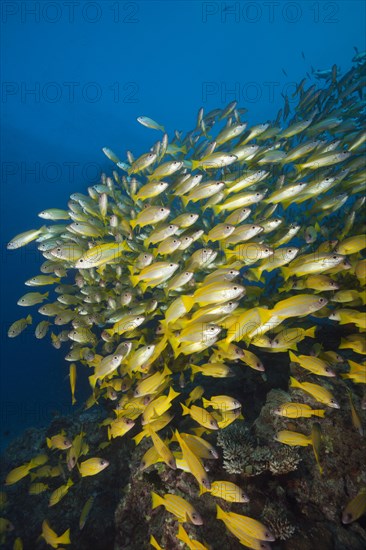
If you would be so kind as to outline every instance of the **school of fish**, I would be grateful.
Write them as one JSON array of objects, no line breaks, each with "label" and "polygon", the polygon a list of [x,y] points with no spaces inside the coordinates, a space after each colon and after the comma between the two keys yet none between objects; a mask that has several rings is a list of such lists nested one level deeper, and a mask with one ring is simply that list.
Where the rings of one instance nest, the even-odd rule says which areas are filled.
[{"label": "school of fish", "polygon": [[[146,437],[152,443],[142,459],[141,470],[162,462],[167,468],[184,470],[194,477],[198,494],[209,493],[217,499],[217,516],[236,539],[247,548],[269,548],[274,537],[264,524],[245,515],[223,511],[221,502],[247,503],[249,499],[243,488],[224,480],[212,480],[203,461],[220,457],[204,435],[224,428],[242,416],[240,402],[228,395],[210,395],[209,380],[235,375],[235,368],[256,370],[259,377],[269,368],[261,352],[287,354],[288,363],[299,365],[306,376],[289,377],[289,391],[313,397],[313,408],[297,399],[280,405],[273,414],[289,418],[309,418],[309,433],[282,430],[273,436],[282,445],[311,446],[320,470],[321,419],[340,405],[331,388],[338,364],[348,362],[343,391],[348,392],[353,423],[360,433],[364,431],[351,396],[356,384],[366,384],[366,304],[365,167],[365,55],[360,55],[343,75],[335,65],[320,86],[304,77],[273,121],[251,126],[245,121],[245,110],[234,103],[207,113],[200,108],[194,128],[186,134],[176,131],[170,138],[162,125],[143,115],[137,122],[163,135],[148,151],[137,158],[129,151],[125,160],[106,147],[103,151],[113,164],[113,176],[102,174],[100,182],[88,188],[87,193],[73,192],[65,209],[51,208],[38,213],[46,225],[19,234],[7,244],[10,251],[34,242],[44,258],[39,274],[24,282],[31,289],[17,301],[21,307],[36,306],[41,317],[35,327],[35,338],[50,336],[53,347],[65,349],[73,405],[77,400],[77,376],[81,365],[87,368],[91,390],[86,409],[107,400],[114,412],[99,427],[106,435],[98,457],[90,456],[84,432],[70,439],[64,431],[46,440],[48,450],[58,452],[65,467],[47,465],[48,455],[40,455],[9,472],[5,482],[8,486],[30,476],[30,495],[50,491],[49,506],[56,506],[76,482],[73,470],[82,478],[108,472],[109,462],[102,457],[103,449],[132,430],[137,445]],[[206,519],[188,502],[178,495],[152,493],[152,509],[162,506],[178,520],[177,538],[193,549],[208,548],[204,543],[190,539],[182,524],[202,525]],[[329,326],[344,325],[349,329],[336,350],[315,345],[320,320]],[[53,548],[70,544],[70,529],[58,536],[45,518],[40,528],[41,537]],[[349,523],[366,511],[366,490],[360,486],[360,493],[343,513],[343,523]],[[16,337],[33,324],[33,312],[12,323],[7,336]],[[181,433],[178,415],[173,418],[171,407],[180,401],[182,415],[190,418],[191,431]],[[70,477],[53,492],[44,480],[68,471]],[[94,502],[91,494],[80,516],[81,529]],[[5,537],[11,521],[1,517],[1,537]],[[151,535],[151,546],[161,548],[155,537]],[[306,353],[296,347],[304,341]]]}]

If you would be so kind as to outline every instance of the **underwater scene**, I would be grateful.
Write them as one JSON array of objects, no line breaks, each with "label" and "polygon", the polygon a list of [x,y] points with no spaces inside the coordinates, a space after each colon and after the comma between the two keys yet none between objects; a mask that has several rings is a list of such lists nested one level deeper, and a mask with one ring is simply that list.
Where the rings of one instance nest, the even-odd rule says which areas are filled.
[{"label": "underwater scene", "polygon": [[2,2],[2,24],[1,263],[1,372],[0,549],[160,550],[363,550],[366,546],[366,41],[364,2],[154,1],[131,2]]}]

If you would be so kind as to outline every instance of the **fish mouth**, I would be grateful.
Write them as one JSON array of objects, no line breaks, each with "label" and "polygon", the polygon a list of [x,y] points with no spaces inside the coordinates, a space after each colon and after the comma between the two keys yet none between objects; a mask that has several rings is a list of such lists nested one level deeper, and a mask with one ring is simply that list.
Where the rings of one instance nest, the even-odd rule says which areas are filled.
[{"label": "fish mouth", "polygon": [[200,517],[196,517],[193,519],[191,518],[192,523],[195,525],[203,525],[203,519]]},{"label": "fish mouth", "polygon": [[264,534],[266,542],[267,541],[272,542],[276,540],[274,536],[271,532],[267,531]]}]

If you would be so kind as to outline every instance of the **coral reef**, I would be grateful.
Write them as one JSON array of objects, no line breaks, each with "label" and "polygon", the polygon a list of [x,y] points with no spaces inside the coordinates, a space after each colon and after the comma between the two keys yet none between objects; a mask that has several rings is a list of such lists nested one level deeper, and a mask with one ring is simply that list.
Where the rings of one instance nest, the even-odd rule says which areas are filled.
[{"label": "coral reef", "polygon": [[282,541],[290,539],[294,534],[296,530],[295,526],[291,523],[285,511],[277,505],[276,506],[270,503],[264,507],[262,516],[263,522],[264,520],[277,540],[281,540]]},{"label": "coral reef", "polygon": [[[366,419],[359,386],[366,381],[365,299],[365,226],[361,211],[365,201],[364,146],[364,102],[354,100],[364,96],[363,56],[342,76],[334,65],[323,88],[305,87],[306,78],[296,87],[297,104],[290,120],[288,100],[275,121],[248,127],[236,102],[207,114],[201,108],[193,130],[184,135],[177,131],[170,141],[163,127],[147,117],[138,117],[140,123],[164,134],[148,152],[136,158],[129,151],[125,163],[108,148],[102,149],[114,165],[113,178],[103,174],[100,182],[88,188],[88,195],[72,193],[66,210],[50,208],[38,216],[56,223],[21,233],[8,242],[9,251],[36,242],[45,259],[40,274],[26,281],[27,287],[50,286],[53,292],[27,292],[17,303],[24,308],[40,304],[37,312],[51,319],[37,324],[35,336],[43,339],[49,330],[52,343],[58,349],[66,343],[72,403],[76,400],[77,380],[87,373],[90,392],[84,408],[70,416],[55,418],[47,429],[30,431],[11,445],[1,464],[8,501],[3,533],[8,549],[19,535],[29,548],[42,548],[49,537],[43,523],[46,519],[58,535],[70,529],[73,548],[140,550],[147,548],[151,534],[168,550],[181,548],[177,538],[178,521],[187,520],[189,534],[214,548],[237,549],[249,530],[247,516],[256,520],[256,541],[272,539],[271,527],[281,550],[359,550],[366,541],[364,516],[346,526],[341,523],[342,509],[366,482],[364,425]],[[34,322],[30,314],[11,324],[7,335],[14,339]],[[242,532],[235,531],[228,512],[238,514]],[[8,532],[8,520],[14,524],[14,532]]]}]

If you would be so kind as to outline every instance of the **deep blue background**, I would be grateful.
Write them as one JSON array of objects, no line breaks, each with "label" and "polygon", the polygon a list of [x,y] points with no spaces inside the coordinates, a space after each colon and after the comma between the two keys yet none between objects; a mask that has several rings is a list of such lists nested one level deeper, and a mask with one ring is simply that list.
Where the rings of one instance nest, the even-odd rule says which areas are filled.
[{"label": "deep blue background", "polygon": [[225,105],[234,99],[249,109],[247,120],[254,124],[274,118],[281,104],[281,92],[292,91],[294,82],[299,81],[311,67],[326,69],[336,63],[343,70],[347,69],[354,54],[353,45],[365,50],[365,1],[317,2],[246,2],[154,1],[136,2],[76,2],[68,6],[61,2],[2,2],[2,37],[1,60],[2,69],[1,212],[1,428],[4,444],[26,427],[46,423],[53,411],[65,411],[69,408],[68,365],[62,358],[66,352],[53,350],[48,340],[38,341],[33,336],[34,327],[16,339],[7,339],[6,332],[9,324],[30,310],[16,306],[17,299],[32,288],[23,286],[24,280],[38,273],[42,258],[32,246],[11,253],[6,250],[5,243],[16,234],[42,224],[36,213],[47,207],[65,207],[70,192],[85,191],[87,186],[97,181],[100,169],[111,170],[112,165],[101,152],[102,146],[109,146],[123,157],[129,148],[137,156],[146,150],[161,135],[136,123],[138,115],[147,115],[164,124],[171,136],[174,129],[189,130],[194,126],[197,112],[201,105],[207,110]]}]

